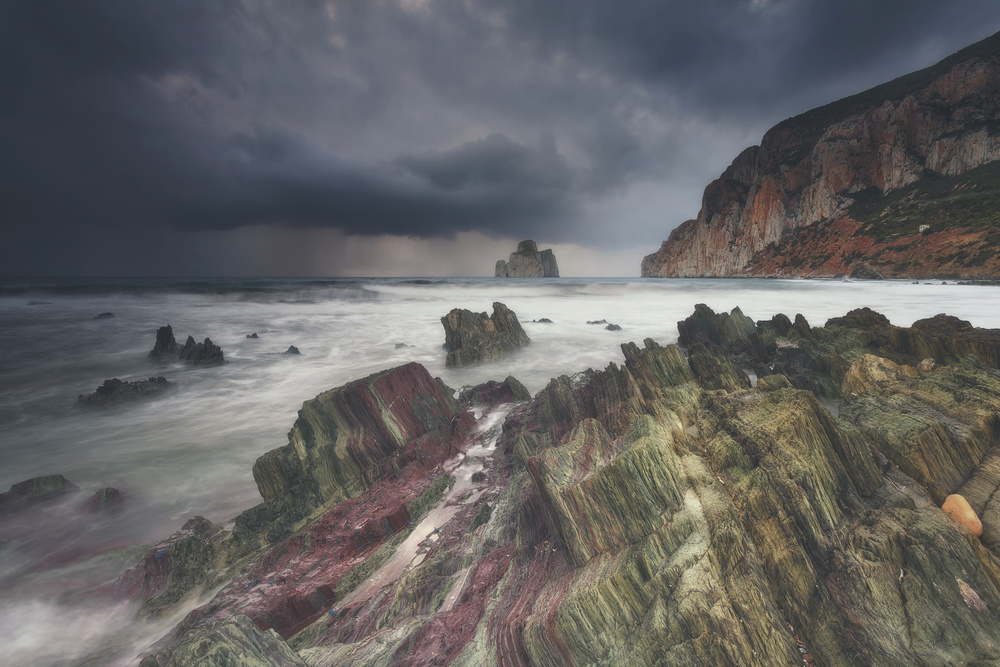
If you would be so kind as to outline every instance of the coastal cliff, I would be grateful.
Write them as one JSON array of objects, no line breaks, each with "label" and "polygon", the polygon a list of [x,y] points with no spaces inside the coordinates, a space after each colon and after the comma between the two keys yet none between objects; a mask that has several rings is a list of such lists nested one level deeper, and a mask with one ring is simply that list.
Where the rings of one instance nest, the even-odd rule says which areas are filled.
[{"label": "coastal cliff", "polygon": [[725,277],[780,276],[830,277],[855,273],[889,277],[995,277],[1000,274],[1000,162],[1000,75],[1000,32],[928,68],[787,120],[767,131],[760,145],[745,149],[716,181],[706,187],[699,216],[676,227],[658,251],[642,259],[643,277]]},{"label": "coastal cliff", "polygon": [[538,277],[559,277],[559,270],[553,251],[549,249],[538,251],[536,243],[532,240],[524,240],[519,243],[516,251],[510,255],[508,261],[498,260],[495,269],[495,277],[515,277],[519,278]]},{"label": "coastal cliff", "polygon": [[417,364],[407,364],[321,394],[304,405],[285,446],[262,457],[253,470],[265,502],[222,527],[197,516],[156,546],[115,584],[116,595],[139,604],[140,617],[167,617],[199,591],[210,595],[144,656],[143,667],[185,664],[225,665],[249,651],[256,664],[543,665],[583,664],[924,665],[1000,662],[1000,449],[996,444],[1000,421],[1000,332],[941,315],[903,329],[872,310],[859,309],[814,328],[800,315],[755,322],[738,309],[718,314],[701,304],[678,328],[689,357],[676,345],[661,346],[651,339],[622,345],[623,363],[556,378],[530,400],[513,378],[462,392],[460,399]]}]

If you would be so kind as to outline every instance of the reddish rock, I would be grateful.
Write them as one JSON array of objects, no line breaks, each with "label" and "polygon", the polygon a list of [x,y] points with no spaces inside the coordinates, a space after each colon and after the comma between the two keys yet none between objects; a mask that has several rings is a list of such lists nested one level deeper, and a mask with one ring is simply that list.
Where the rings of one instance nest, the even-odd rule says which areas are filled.
[{"label": "reddish rock", "polygon": [[952,494],[947,497],[942,506],[942,510],[950,515],[959,523],[968,529],[977,536],[982,536],[983,532],[983,526],[978,516],[974,510],[963,496],[956,494]]}]

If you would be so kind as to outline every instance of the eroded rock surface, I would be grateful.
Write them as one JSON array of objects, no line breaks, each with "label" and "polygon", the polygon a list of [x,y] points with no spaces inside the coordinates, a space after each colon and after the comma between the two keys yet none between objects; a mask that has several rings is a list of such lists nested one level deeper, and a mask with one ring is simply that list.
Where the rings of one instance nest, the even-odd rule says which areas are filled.
[{"label": "eroded rock surface", "polygon": [[159,376],[141,380],[125,381],[116,378],[108,379],[91,394],[78,396],[78,403],[83,406],[90,407],[95,407],[119,404],[158,394],[168,389],[172,386],[163,376]]},{"label": "eroded rock surface", "polygon": [[[972,356],[956,358],[965,348],[936,341],[926,327],[900,328],[872,310],[858,309],[819,328],[783,315],[755,323],[739,311],[717,314],[700,305],[681,327],[688,358],[677,345],[624,344],[622,363],[554,379],[530,401],[512,378],[463,391],[462,404],[474,405],[478,421],[418,364],[407,364],[329,391],[305,403],[284,447],[264,455],[253,470],[265,502],[241,514],[230,529],[197,518],[155,547],[117,583],[119,594],[141,603],[140,614],[163,617],[198,591],[219,590],[152,649],[144,665],[179,664],[198,655],[213,664],[241,649],[261,664],[506,665],[510,664],[899,665],[984,664],[1000,661],[1000,446],[1000,376],[990,356],[997,333],[969,327]],[[940,509],[951,494],[961,494],[982,525],[981,539]],[[912,369],[930,348],[946,362],[920,373]],[[819,398],[842,400],[839,417],[830,413]],[[761,378],[752,388],[744,366]]]},{"label": "eroded rock surface", "polygon": [[454,309],[447,315],[441,319],[446,335],[445,347],[448,351],[446,365],[452,367],[491,362],[531,342],[519,322],[515,313],[499,302],[494,302],[492,316],[463,309]]}]

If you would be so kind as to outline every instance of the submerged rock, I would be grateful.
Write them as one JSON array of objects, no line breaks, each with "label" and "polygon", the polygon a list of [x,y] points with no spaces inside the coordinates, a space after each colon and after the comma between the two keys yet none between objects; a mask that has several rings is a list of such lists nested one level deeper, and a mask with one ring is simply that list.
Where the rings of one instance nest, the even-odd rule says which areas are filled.
[{"label": "submerged rock", "polygon": [[516,251],[511,254],[508,261],[498,260],[495,269],[495,277],[515,277],[519,278],[534,277],[559,277],[557,262],[551,248],[539,252],[533,239],[520,242]]},{"label": "submerged rock", "polygon": [[516,314],[501,302],[494,302],[492,315],[487,317],[486,313],[475,313],[462,309],[453,309],[447,316],[440,318],[445,329],[446,339],[445,346],[448,351],[446,362],[447,368],[473,364],[488,363],[508,354],[530,342],[517,319]]},{"label": "submerged rock", "polygon": [[100,407],[119,404],[132,401],[163,392],[174,385],[161,376],[141,380],[125,381],[116,378],[108,379],[91,394],[78,396],[78,404],[87,407]]},{"label": "submerged rock", "polygon": [[258,333],[254,332],[250,334],[245,335],[247,339],[257,339],[259,338]]},{"label": "submerged rock", "polygon": [[116,318],[116,316],[113,312],[103,312],[92,318],[96,320]]},{"label": "submerged rock", "polygon": [[83,505],[81,509],[87,512],[97,512],[120,508],[125,500],[125,496],[117,489],[113,487],[107,487],[99,490],[92,495]]},{"label": "submerged rock", "polygon": [[611,331],[620,331],[622,330],[621,326],[620,326],[616,324],[611,324],[609,323],[605,328],[606,330]]},{"label": "submerged rock", "polygon": [[21,510],[34,505],[54,500],[79,491],[79,487],[61,475],[57,474],[38,477],[23,481],[12,485],[9,491],[0,494],[0,514],[5,514]]}]

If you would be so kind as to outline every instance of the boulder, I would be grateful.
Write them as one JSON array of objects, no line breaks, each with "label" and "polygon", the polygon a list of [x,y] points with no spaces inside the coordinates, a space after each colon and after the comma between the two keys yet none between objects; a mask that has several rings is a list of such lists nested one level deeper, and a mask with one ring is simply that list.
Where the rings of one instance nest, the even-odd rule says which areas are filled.
[{"label": "boulder", "polygon": [[446,316],[441,319],[446,335],[445,347],[448,351],[446,365],[450,368],[473,364],[488,363],[506,355],[530,342],[517,319],[516,314],[500,302],[494,302],[493,307],[493,314],[488,317],[485,312],[477,313],[462,309],[454,309]]},{"label": "boulder", "polygon": [[853,393],[859,394],[884,388],[903,380],[915,377],[919,374],[918,370],[908,365],[899,365],[890,360],[870,354],[865,354],[853,363],[848,370],[842,385],[842,393],[845,395]]},{"label": "boulder", "polygon": [[87,407],[100,407],[124,403],[160,393],[174,385],[161,376],[139,380],[131,381],[124,381],[117,378],[108,379],[91,394],[78,396],[78,404]]},{"label": "boulder", "polygon": [[460,394],[459,401],[464,405],[490,405],[531,400],[531,395],[521,382],[512,376],[508,376],[502,383],[494,380],[463,390]]},{"label": "boulder", "polygon": [[954,518],[957,522],[965,527],[977,536],[982,536],[983,532],[983,525],[975,511],[963,496],[956,494],[951,494],[945,500],[942,506],[942,510]]},{"label": "boulder", "polygon": [[560,277],[556,260],[551,248],[539,252],[533,239],[520,242],[516,251],[511,254],[508,261],[498,260],[495,269],[495,277]]}]

